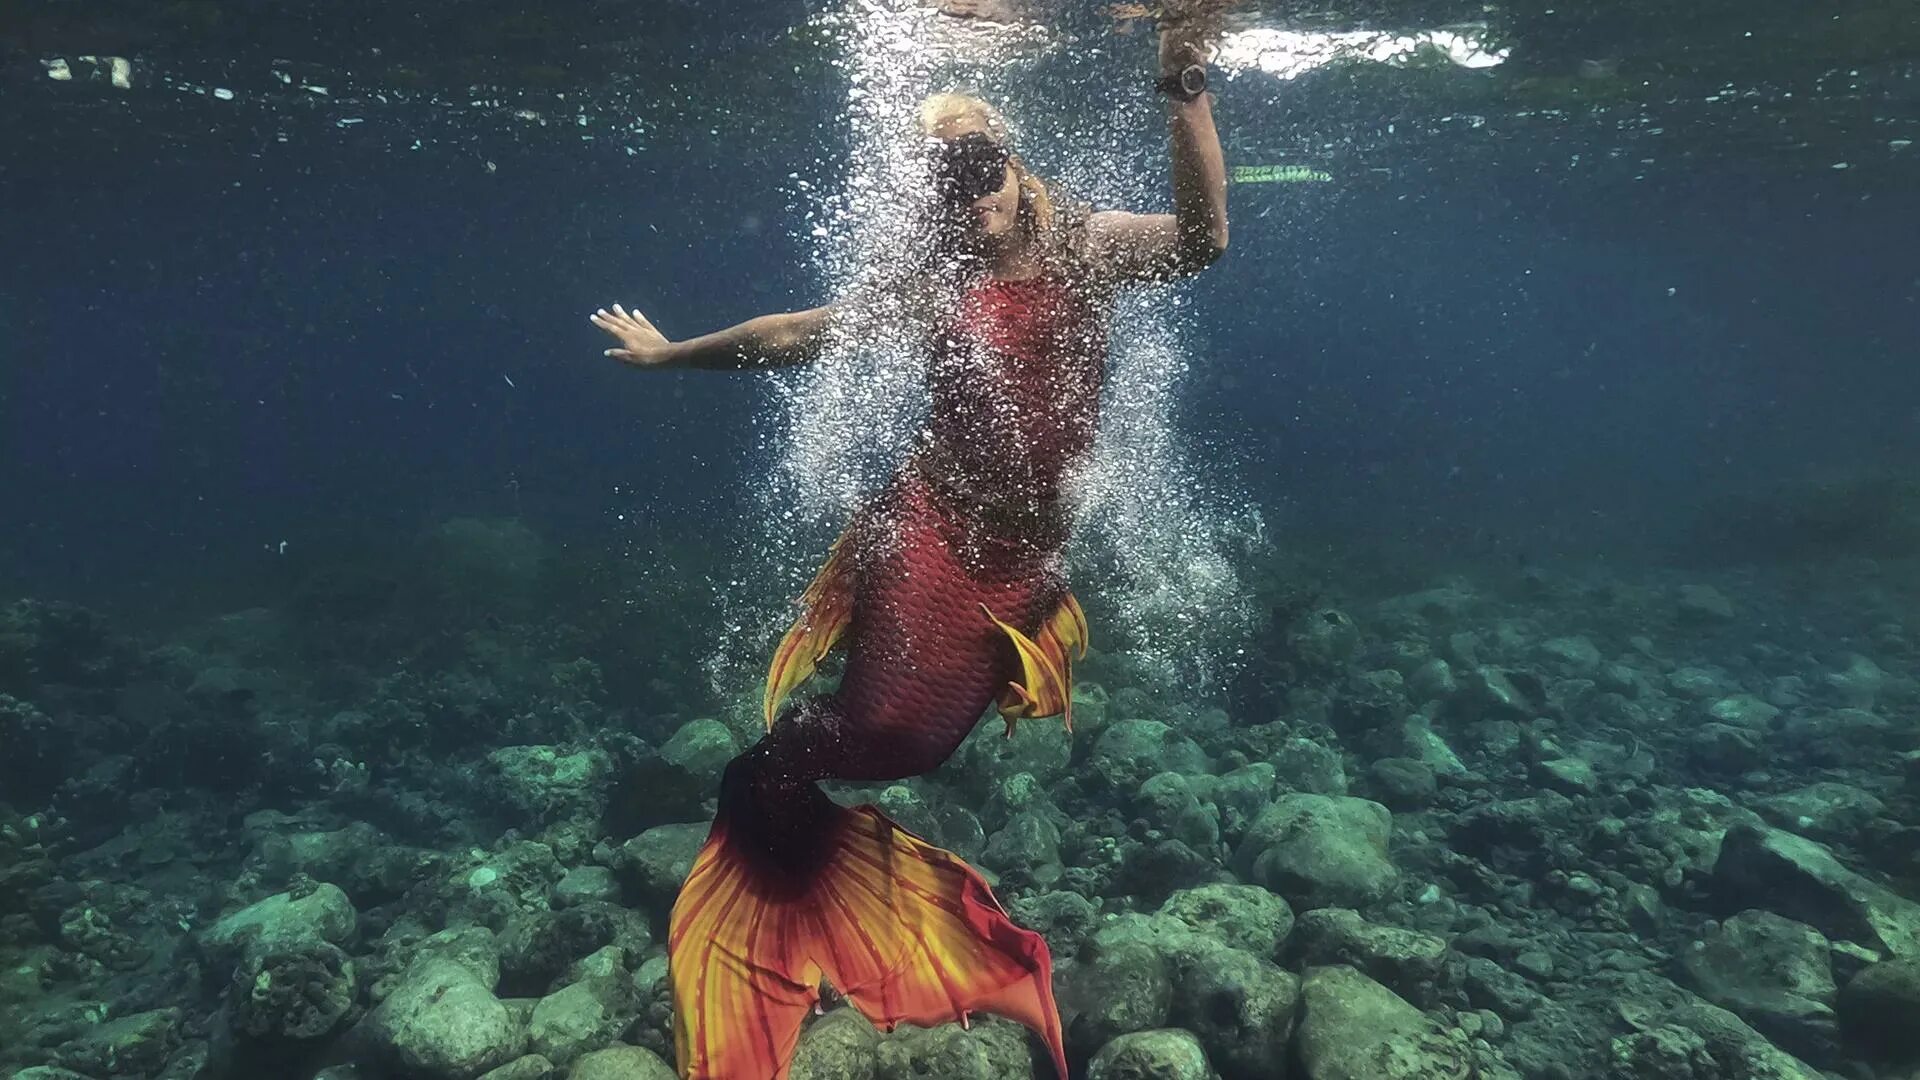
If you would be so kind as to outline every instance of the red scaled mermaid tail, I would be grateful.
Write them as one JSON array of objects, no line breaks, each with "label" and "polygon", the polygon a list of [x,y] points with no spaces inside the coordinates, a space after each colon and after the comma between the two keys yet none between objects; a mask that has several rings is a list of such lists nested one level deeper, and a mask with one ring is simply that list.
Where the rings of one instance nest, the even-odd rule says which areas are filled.
[{"label": "red scaled mermaid tail", "polygon": [[728,767],[718,818],[674,906],[669,944],[679,1068],[687,1080],[783,1080],[807,1014],[819,999],[823,979],[884,1030],[903,1022],[931,1026],[985,1011],[1017,1020],[1043,1036],[1061,1079],[1066,1076],[1061,1027],[1051,988],[1051,961],[1043,938],[1012,923],[977,872],[952,853],[927,844],[868,805],[847,809],[832,803],[809,782],[801,792],[778,780],[757,784],[757,760],[751,751]]}]

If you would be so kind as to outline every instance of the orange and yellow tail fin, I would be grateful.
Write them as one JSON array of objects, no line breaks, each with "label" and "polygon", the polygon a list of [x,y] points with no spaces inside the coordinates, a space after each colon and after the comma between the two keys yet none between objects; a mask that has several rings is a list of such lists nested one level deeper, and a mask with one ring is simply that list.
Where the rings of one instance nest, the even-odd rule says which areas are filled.
[{"label": "orange and yellow tail fin", "polygon": [[771,731],[780,705],[793,689],[808,680],[820,660],[834,647],[851,619],[854,587],[851,548],[845,534],[833,546],[827,560],[801,597],[802,613],[786,632],[775,651],[766,682],[763,698],[764,725]]},{"label": "orange and yellow tail fin", "polygon": [[689,1080],[784,1080],[806,1013],[818,1000],[823,979],[883,1030],[904,1022],[932,1026],[987,1011],[1022,1022],[1043,1037],[1061,1079],[1066,1076],[1062,1031],[1052,992],[1051,960],[1042,936],[1012,924],[979,874],[956,855],[923,842],[870,806],[834,807],[829,812],[831,831],[818,872],[800,882],[763,864],[738,837],[730,838],[724,811],[698,857],[674,908],[668,945],[675,1000],[675,1042],[681,1075]]},{"label": "orange and yellow tail fin", "polygon": [[1053,613],[1042,624],[1032,639],[985,608],[987,616],[1009,637],[1021,661],[1022,675],[1020,681],[1010,682],[998,701],[998,710],[1006,723],[1006,735],[1012,736],[1017,720],[1061,716],[1068,732],[1072,731],[1072,662],[1086,655],[1088,630],[1084,614],[1072,593],[1066,593]]}]

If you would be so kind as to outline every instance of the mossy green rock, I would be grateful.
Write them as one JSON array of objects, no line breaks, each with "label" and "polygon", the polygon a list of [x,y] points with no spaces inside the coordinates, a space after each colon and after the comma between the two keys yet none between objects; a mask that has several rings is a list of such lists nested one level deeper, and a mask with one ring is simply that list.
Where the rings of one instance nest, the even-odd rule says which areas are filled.
[{"label": "mossy green rock", "polygon": [[322,884],[297,899],[292,893],[278,893],[220,918],[199,937],[202,947],[220,964],[235,964],[243,953],[255,955],[294,952],[309,944],[345,944],[352,938],[358,924],[355,909],[344,892],[332,884]]},{"label": "mossy green rock", "polygon": [[1129,794],[1136,792],[1153,775],[1168,771],[1190,774],[1206,773],[1209,769],[1208,757],[1199,745],[1167,724],[1152,720],[1132,719],[1113,722],[1100,736],[1093,749],[1090,762],[1093,770],[1113,791]]},{"label": "mossy green rock", "polygon": [[1328,906],[1363,907],[1384,900],[1397,884],[1397,872],[1386,856],[1392,817],[1384,805],[1361,799],[1315,795],[1284,795],[1258,817],[1235,852],[1235,868],[1241,877],[1283,895],[1295,908],[1308,909]]},{"label": "mossy green rock", "polygon": [[1088,1070],[1088,1080],[1212,1080],[1215,1074],[1199,1041],[1192,1033],[1178,1029],[1156,1029],[1125,1034],[1109,1042],[1094,1055]]},{"label": "mossy green rock", "polygon": [[881,1035],[866,1018],[853,1008],[839,1008],[818,1019],[803,1031],[790,1069],[790,1080],[873,1080],[878,1064],[877,1053]]},{"label": "mossy green rock", "polygon": [[1239,884],[1210,884],[1176,892],[1160,907],[1160,914],[1176,919],[1198,933],[1210,936],[1224,944],[1260,957],[1273,958],[1286,941],[1295,924],[1294,914],[1284,899],[1264,888]]},{"label": "mossy green rock", "polygon": [[89,1030],[57,1052],[56,1061],[59,1066],[93,1076],[130,1077],[146,1076],[160,1072],[179,1041],[180,1010],[175,1007],[133,1014],[111,1020]]},{"label": "mossy green rock", "polygon": [[1893,1060],[1920,1061],[1920,957],[1886,961],[1866,968],[1853,977],[1838,998],[1838,1020],[1849,1044],[1874,1056]]},{"label": "mossy green rock", "polygon": [[718,719],[703,718],[691,721],[679,728],[660,750],[661,759],[678,767],[697,783],[717,788],[720,776],[726,765],[739,751],[739,746],[731,730]]},{"label": "mossy green rock", "polygon": [[394,991],[363,1020],[365,1035],[385,1059],[412,1075],[433,1080],[464,1080],[519,1058],[526,1049],[527,1032],[519,1017],[463,964],[432,955],[411,965]]},{"label": "mossy green rock", "polygon": [[1017,1023],[991,1016],[978,1016],[969,1028],[950,1023],[928,1029],[907,1025],[881,1037],[877,1046],[875,1080],[1032,1080],[1036,1075],[1026,1029]]},{"label": "mossy green rock", "polygon": [[595,1051],[582,1056],[567,1074],[567,1080],[679,1080],[673,1068],[653,1052],[639,1047],[621,1045]]},{"label": "mossy green rock", "polygon": [[477,1080],[550,1080],[559,1074],[557,1067],[543,1055],[533,1054],[521,1058],[483,1074]]},{"label": "mossy green rock", "polygon": [[1380,984],[1346,965],[1310,969],[1302,983],[1303,1011],[1295,1043],[1308,1080],[1465,1080],[1471,1069],[1459,1046],[1450,1041],[1424,1014]]},{"label": "mossy green rock", "polygon": [[630,978],[620,976],[593,976],[568,985],[540,999],[532,1011],[529,1027],[531,1049],[563,1067],[590,1051],[604,1047],[617,1038],[639,1014],[641,1002]]}]

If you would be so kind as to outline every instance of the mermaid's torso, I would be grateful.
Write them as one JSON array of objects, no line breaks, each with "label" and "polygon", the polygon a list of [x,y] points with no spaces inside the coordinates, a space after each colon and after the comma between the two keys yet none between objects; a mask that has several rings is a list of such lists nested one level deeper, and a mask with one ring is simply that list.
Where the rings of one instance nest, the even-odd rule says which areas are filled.
[{"label": "mermaid's torso", "polygon": [[951,318],[935,330],[929,356],[930,417],[914,454],[879,500],[852,527],[858,567],[844,676],[833,698],[848,741],[831,772],[846,779],[888,779],[928,772],[952,753],[1019,670],[1012,648],[985,612],[1029,632],[1059,605],[1067,590],[1059,559],[1069,520],[1065,484],[1093,447],[1106,351],[1106,312],[1101,302],[1054,275],[1022,280],[984,280],[964,292]]},{"label": "mermaid's torso", "polygon": [[1017,280],[985,279],[968,288],[930,337],[927,375],[931,408],[915,461],[938,488],[953,491],[964,508],[1017,515],[1057,513],[1064,483],[1090,452],[1096,430],[1107,349],[1105,305],[1086,288],[1078,288],[1054,272]]}]

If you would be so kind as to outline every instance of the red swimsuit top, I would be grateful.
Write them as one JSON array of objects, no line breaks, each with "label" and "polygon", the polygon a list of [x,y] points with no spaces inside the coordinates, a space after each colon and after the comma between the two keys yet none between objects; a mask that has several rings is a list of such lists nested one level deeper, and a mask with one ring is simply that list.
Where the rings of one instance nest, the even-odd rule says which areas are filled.
[{"label": "red swimsuit top", "polygon": [[934,332],[928,374],[931,408],[923,448],[943,480],[982,501],[1007,509],[1050,511],[1059,498],[1064,477],[1090,452],[1097,424],[1100,389],[1107,355],[1106,312],[1096,301],[1055,274],[1017,280],[983,279],[963,293],[952,319]]}]

